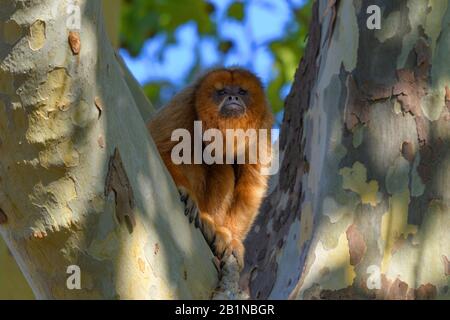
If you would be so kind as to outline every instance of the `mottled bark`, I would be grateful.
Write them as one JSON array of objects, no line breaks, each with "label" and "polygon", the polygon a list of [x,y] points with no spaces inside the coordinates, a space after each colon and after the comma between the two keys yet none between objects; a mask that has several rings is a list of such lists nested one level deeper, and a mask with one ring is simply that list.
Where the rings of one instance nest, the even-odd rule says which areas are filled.
[{"label": "mottled bark", "polygon": [[[265,201],[262,212],[247,240],[247,266],[241,277],[241,284],[253,298],[332,299],[449,299],[450,213],[450,39],[450,6],[448,1],[395,1],[385,0],[333,1],[319,0],[315,5],[306,53],[297,72],[292,91],[287,99],[281,137],[282,164],[276,187]],[[382,9],[381,30],[369,30],[365,24],[369,16],[366,12],[367,6],[376,4]]]},{"label": "mottled bark", "polygon": [[[0,0],[0,232],[16,259],[37,298],[120,298],[124,299],[193,298],[209,298],[217,282],[217,274],[210,251],[200,232],[186,222],[178,194],[147,132],[143,118],[148,116],[149,105],[126,70],[121,67],[105,34],[99,1],[77,0],[81,15],[80,31],[67,27],[66,7],[73,1],[46,0],[23,1]],[[81,290],[69,290],[66,285],[67,269],[72,264],[81,268]]]},{"label": "mottled bark", "polygon": [[[33,295],[29,286],[11,254],[4,243],[3,239],[0,238],[0,299],[31,299]],[[105,22],[107,26],[106,30],[109,38],[114,48],[118,48],[119,36],[119,17],[121,0],[102,0]],[[132,92],[133,96],[145,119],[147,119],[152,110],[148,107],[148,101],[142,101],[143,92],[136,89],[139,85],[124,66],[119,56],[118,60],[123,68],[128,86]]]}]

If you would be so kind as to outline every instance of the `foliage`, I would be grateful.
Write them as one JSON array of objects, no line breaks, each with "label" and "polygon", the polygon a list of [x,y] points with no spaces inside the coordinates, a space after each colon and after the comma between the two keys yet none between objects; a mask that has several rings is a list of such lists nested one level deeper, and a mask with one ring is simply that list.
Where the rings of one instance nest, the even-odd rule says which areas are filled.
[{"label": "foliage", "polygon": [[[292,81],[297,66],[303,53],[310,18],[311,6],[311,0],[302,6],[297,5],[291,0],[255,0],[231,1],[225,11],[225,17],[218,17],[216,1],[190,0],[124,0],[122,8],[121,31],[121,47],[127,49],[131,55],[138,55],[147,39],[162,36],[163,44],[158,53],[158,58],[162,59],[165,50],[176,43],[175,33],[183,24],[195,22],[198,39],[213,39],[221,61],[225,61],[226,57],[237,44],[237,39],[222,36],[220,30],[223,26],[224,21],[230,21],[241,24],[245,23],[249,5],[257,2],[263,5],[271,5],[275,1],[285,1],[290,11],[291,18],[284,27],[284,34],[280,37],[261,43],[254,43],[254,49],[262,47],[266,48],[273,58],[272,75],[267,81],[267,90],[270,102],[275,112],[281,111],[283,107],[283,98]],[[171,83],[165,79],[152,81],[146,84],[145,91],[156,104],[165,102],[164,92],[174,92],[177,88],[177,84]],[[201,63],[200,54],[197,50],[193,64],[183,84],[189,81],[196,72],[204,67]]]}]

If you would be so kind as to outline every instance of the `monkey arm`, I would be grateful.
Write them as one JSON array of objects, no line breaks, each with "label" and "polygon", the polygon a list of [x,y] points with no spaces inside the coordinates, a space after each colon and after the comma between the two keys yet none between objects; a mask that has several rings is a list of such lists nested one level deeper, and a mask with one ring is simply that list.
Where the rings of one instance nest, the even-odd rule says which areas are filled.
[{"label": "monkey arm", "polygon": [[267,176],[262,176],[260,173],[260,166],[256,164],[245,164],[239,166],[239,175],[234,192],[233,201],[226,217],[225,225],[229,228],[233,235],[233,238],[243,241],[249,230],[255,218],[267,188]]}]

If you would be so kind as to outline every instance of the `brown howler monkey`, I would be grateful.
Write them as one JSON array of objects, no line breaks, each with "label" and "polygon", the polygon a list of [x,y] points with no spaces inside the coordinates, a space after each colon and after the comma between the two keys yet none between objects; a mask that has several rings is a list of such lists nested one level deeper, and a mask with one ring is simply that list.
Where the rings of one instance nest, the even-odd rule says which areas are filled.
[{"label": "brown howler monkey", "polygon": [[[231,254],[235,256],[241,268],[243,267],[244,249],[243,242],[256,216],[267,187],[267,177],[261,174],[262,163],[260,157],[255,163],[231,164],[208,164],[174,164],[171,158],[171,151],[178,141],[171,141],[172,132],[177,129],[186,129],[194,136],[194,121],[202,121],[202,131],[213,128],[220,130],[226,143],[226,129],[264,129],[268,131],[266,145],[270,153],[270,130],[274,121],[260,80],[249,71],[239,68],[218,68],[208,72],[178,94],[150,120],[148,127],[163,160],[182,195],[182,199],[186,205],[186,215],[200,227],[205,238],[219,258],[225,258]],[[233,159],[237,157],[240,148],[235,148]],[[248,143],[245,151],[248,157]],[[203,143],[203,148],[208,144]]]}]

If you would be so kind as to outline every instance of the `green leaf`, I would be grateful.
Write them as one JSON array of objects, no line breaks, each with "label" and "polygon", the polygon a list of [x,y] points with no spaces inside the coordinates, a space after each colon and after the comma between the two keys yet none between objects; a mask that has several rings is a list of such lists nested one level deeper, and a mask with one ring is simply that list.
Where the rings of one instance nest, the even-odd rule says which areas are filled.
[{"label": "green leaf", "polygon": [[161,89],[162,85],[161,83],[147,83],[143,88],[144,92],[149,99],[154,105],[155,103],[155,102],[159,100],[159,93]]},{"label": "green leaf", "polygon": [[227,15],[230,17],[235,19],[239,21],[241,21],[244,19],[245,11],[244,4],[241,2],[235,2],[228,8]]},{"label": "green leaf", "polygon": [[226,41],[221,41],[219,44],[219,50],[224,53],[226,54],[227,53],[233,48],[233,42],[229,40],[224,40]]}]

